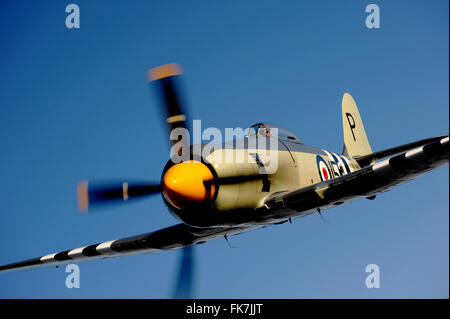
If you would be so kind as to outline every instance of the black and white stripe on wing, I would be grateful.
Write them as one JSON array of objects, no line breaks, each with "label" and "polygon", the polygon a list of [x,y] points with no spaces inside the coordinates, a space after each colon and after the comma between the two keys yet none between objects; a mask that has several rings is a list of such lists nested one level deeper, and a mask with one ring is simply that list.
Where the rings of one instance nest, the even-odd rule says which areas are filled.
[{"label": "black and white stripe on wing", "polygon": [[0,272],[40,267],[89,260],[144,253],[150,253],[162,250],[174,249],[196,244],[203,243],[210,240],[221,237],[225,234],[231,235],[242,232],[248,229],[247,227],[236,227],[232,228],[228,227],[202,228],[194,228],[184,224],[179,224],[152,232],[130,237],[105,242],[52,254],[6,265],[0,266]]},{"label": "black and white stripe on wing", "polygon": [[111,242],[107,242],[105,243],[82,247],[71,250],[50,254],[44,256],[23,261],[0,266],[0,272],[8,271],[11,270],[33,268],[41,266],[47,266],[52,264],[57,265],[64,263],[70,262],[74,262],[83,260],[88,259],[93,259],[101,257],[104,251],[107,251],[101,249],[102,245],[104,245]]},{"label": "black and white stripe on wing", "polygon": [[386,177],[390,179],[397,180],[399,179],[410,180],[422,175],[431,170],[443,165],[448,162],[449,156],[449,138],[448,136],[436,141],[413,149],[401,154],[382,161],[373,165],[372,168],[375,173]]}]

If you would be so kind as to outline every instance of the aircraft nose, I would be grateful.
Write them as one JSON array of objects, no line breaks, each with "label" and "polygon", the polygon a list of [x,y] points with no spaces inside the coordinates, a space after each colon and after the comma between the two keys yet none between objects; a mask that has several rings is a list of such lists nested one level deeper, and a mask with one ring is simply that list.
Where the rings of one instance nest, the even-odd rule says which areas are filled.
[{"label": "aircraft nose", "polygon": [[205,164],[193,160],[176,164],[169,168],[163,177],[162,183],[163,189],[163,194],[167,200],[177,208],[182,209],[197,204],[209,201],[213,198],[215,189],[213,185],[209,184],[205,185],[204,181],[212,181],[214,177],[210,169]]}]

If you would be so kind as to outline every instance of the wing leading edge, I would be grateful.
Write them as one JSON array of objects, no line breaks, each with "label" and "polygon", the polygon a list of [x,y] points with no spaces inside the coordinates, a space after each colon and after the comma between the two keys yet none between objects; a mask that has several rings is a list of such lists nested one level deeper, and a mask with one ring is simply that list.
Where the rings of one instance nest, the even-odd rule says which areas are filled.
[{"label": "wing leading edge", "polygon": [[145,253],[150,253],[162,250],[176,249],[195,244],[199,244],[227,235],[233,235],[249,229],[241,227],[229,228],[225,227],[217,228],[196,228],[183,224],[179,224],[153,232],[135,236],[105,242],[47,255],[40,257],[0,266],[0,272],[10,271],[35,268],[52,265],[55,266],[66,263],[121,256]]}]

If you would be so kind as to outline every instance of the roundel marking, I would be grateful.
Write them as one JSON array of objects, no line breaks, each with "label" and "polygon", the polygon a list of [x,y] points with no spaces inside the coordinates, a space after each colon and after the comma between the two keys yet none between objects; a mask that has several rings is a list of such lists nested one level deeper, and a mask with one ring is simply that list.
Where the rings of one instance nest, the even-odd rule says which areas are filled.
[{"label": "roundel marking", "polygon": [[330,179],[331,177],[330,171],[328,166],[326,162],[321,156],[317,156],[316,159],[320,177],[322,181],[326,181]]},{"label": "roundel marking", "polygon": [[321,172],[323,176],[327,181],[328,179],[328,174],[325,168],[323,166],[322,168],[322,172]]}]

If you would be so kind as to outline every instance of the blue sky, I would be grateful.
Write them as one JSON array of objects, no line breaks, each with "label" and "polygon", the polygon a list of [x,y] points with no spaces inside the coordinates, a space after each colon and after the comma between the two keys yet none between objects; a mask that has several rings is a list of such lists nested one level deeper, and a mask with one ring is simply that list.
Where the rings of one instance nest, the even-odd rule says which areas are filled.
[{"label": "blue sky", "polygon": [[[81,11],[81,29],[70,30],[65,27],[65,8],[69,1],[11,1],[0,4],[0,150],[0,265],[11,262],[159,229],[177,223],[158,196],[101,214],[84,216],[77,213],[75,187],[79,180],[126,177],[158,180],[168,156],[168,149],[155,94],[147,86],[145,74],[149,68],[172,62],[180,63],[185,72],[184,85],[193,119],[202,119],[202,127],[246,127],[260,121],[271,121],[292,130],[307,144],[340,152],[342,148],[341,97],[349,91],[358,104],[372,148],[378,150],[424,138],[449,133],[449,40],[448,1],[376,1],[381,10],[381,29],[368,29],[364,26],[366,1],[197,1],[76,1]],[[449,298],[449,174],[448,165],[380,196],[374,201],[360,200],[325,212],[326,223],[317,215],[232,237],[229,241],[239,249],[230,249],[224,239],[210,242],[198,248],[196,297],[204,298]],[[168,298],[172,289],[179,250],[80,263],[81,289],[66,289],[64,267],[0,274],[0,298]],[[381,271],[381,289],[367,289],[365,285],[365,266],[374,262]]]}]

